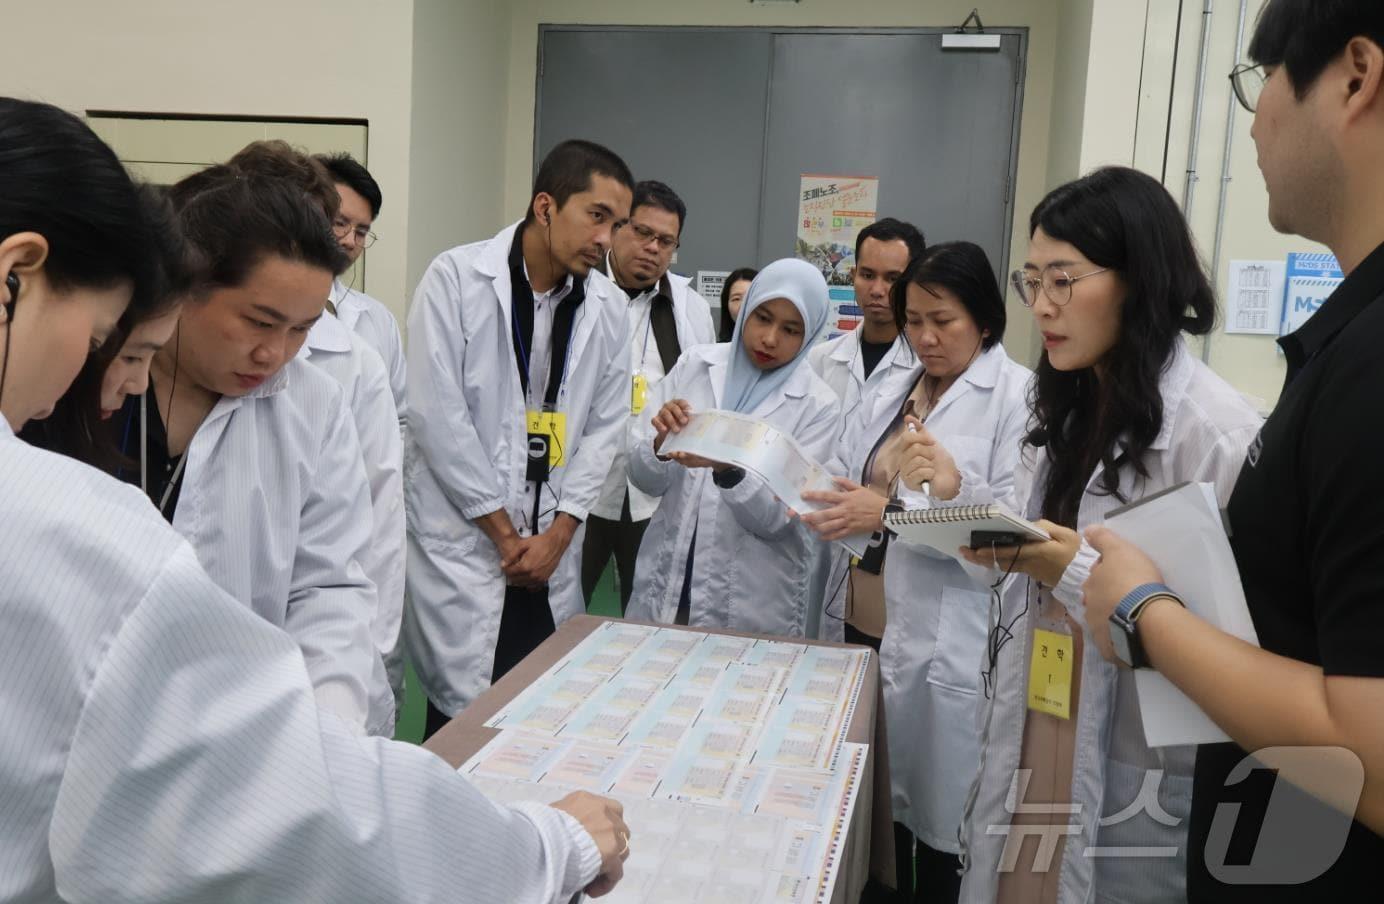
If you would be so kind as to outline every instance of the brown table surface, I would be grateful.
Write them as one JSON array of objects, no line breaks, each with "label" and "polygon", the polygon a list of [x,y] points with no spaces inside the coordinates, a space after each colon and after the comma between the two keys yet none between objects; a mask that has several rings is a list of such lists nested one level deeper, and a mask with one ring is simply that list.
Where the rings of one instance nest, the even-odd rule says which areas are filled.
[{"label": "brown table surface", "polygon": [[[877,655],[872,654],[855,712],[848,728],[846,741],[870,745],[844,855],[832,902],[857,902],[868,872],[890,887],[894,886],[894,862],[892,816],[887,750]],[[500,732],[483,724],[606,621],[619,621],[708,634],[720,634],[842,648],[850,645],[796,638],[773,637],[740,632],[665,625],[581,614],[566,621],[535,650],[422,745],[457,769]]]}]

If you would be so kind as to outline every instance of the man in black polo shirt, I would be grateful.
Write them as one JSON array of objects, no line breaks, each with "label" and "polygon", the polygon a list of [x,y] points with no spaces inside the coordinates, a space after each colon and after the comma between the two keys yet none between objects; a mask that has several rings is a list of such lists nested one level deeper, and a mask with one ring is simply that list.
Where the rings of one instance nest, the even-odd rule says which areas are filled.
[{"label": "man in black polo shirt", "polygon": [[1378,879],[1384,872],[1384,480],[1384,4],[1374,0],[1269,0],[1248,51],[1254,65],[1236,67],[1236,96],[1256,114],[1252,131],[1269,196],[1269,219],[1276,229],[1324,243],[1334,252],[1347,279],[1302,328],[1280,341],[1288,362],[1287,381],[1278,406],[1251,447],[1228,508],[1231,541],[1262,650],[1224,634],[1178,605],[1176,596],[1157,587],[1160,573],[1138,550],[1101,528],[1087,533],[1103,557],[1086,586],[1087,620],[1095,642],[1107,656],[1157,668],[1202,707],[1237,743],[1202,746],[1198,755],[1188,847],[1188,892],[1190,901],[1339,901],[1378,898]]}]

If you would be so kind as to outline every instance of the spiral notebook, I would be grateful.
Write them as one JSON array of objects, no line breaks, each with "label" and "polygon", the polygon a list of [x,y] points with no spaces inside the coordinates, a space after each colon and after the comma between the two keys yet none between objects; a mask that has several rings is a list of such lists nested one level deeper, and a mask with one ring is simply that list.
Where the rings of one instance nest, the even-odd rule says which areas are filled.
[{"label": "spiral notebook", "polygon": [[1039,541],[1051,539],[1048,533],[999,504],[945,506],[891,513],[884,515],[884,524],[902,541],[911,545],[928,547],[947,554],[955,554],[960,547],[980,547],[995,542],[1005,546],[1017,542]]}]

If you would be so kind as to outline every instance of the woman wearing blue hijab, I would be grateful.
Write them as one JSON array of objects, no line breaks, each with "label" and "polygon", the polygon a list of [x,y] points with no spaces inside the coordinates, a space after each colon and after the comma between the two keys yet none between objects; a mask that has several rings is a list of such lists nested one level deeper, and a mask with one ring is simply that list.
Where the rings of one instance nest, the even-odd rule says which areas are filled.
[{"label": "woman wearing blue hijab", "polygon": [[815,541],[761,479],[740,469],[683,453],[658,454],[666,435],[680,431],[695,411],[718,409],[743,413],[793,436],[809,456],[820,463],[830,462],[837,437],[839,405],[834,393],[808,366],[807,353],[825,328],[828,314],[827,285],[817,268],[794,258],[767,265],[752,282],[729,342],[688,349],[652,394],[637,433],[631,437],[630,476],[637,488],[663,498],[641,542],[628,617],[788,636],[803,636]]}]

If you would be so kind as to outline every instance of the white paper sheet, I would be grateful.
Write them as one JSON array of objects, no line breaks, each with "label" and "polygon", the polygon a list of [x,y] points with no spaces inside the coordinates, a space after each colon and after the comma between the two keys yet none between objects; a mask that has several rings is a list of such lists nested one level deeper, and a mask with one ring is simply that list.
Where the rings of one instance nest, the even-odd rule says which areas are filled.
[{"label": "white paper sheet", "polygon": [[[1222,630],[1258,646],[1258,639],[1248,609],[1230,544],[1224,530],[1212,485],[1205,483],[1187,483],[1107,518],[1105,526],[1140,548],[1158,565],[1166,583],[1180,595],[1191,611]],[[1222,742],[1230,738],[1195,704],[1162,675],[1151,669],[1140,669],[1135,676],[1146,740],[1151,747]]]},{"label": "white paper sheet", "polygon": [[1224,329],[1226,333],[1269,335],[1277,335],[1285,286],[1286,265],[1284,260],[1232,260],[1229,265],[1229,276]]},{"label": "white paper sheet", "polygon": [[[805,501],[801,494],[808,491],[830,491],[836,489],[831,472],[807,454],[792,436],[760,420],[735,412],[713,409],[693,413],[687,425],[678,434],[669,434],[663,441],[660,453],[685,452],[715,461],[734,465],[756,474],[786,506],[800,513],[818,511],[829,506]],[[855,555],[863,555],[870,538],[868,534],[860,534],[838,541]]]},{"label": "white paper sheet", "polygon": [[[796,643],[606,622],[485,722],[490,727],[627,748],[691,751],[770,764],[829,768],[837,758],[855,709],[870,657],[869,651],[818,647]],[[534,749],[535,764],[546,767],[550,748]]]}]

